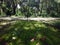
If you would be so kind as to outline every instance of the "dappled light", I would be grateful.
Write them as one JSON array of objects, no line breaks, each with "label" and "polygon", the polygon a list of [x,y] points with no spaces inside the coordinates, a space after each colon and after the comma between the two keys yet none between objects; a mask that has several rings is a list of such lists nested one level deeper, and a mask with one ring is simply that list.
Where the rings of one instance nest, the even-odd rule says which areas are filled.
[{"label": "dappled light", "polygon": [[[15,24],[12,25],[12,23],[9,27],[8,25],[8,28],[4,28],[4,30],[2,27],[2,31],[4,31],[0,33],[0,35],[1,33],[0,38],[5,39],[6,42],[10,45],[58,45],[60,41],[59,36],[58,29],[57,28],[55,29],[56,28],[49,26],[45,26],[47,25],[43,23],[39,21],[40,22],[36,21],[16,21]],[[4,33],[3,34],[3,32],[4,32]],[[57,36],[57,34],[58,34],[58,35]]]},{"label": "dappled light", "polygon": [[0,45],[60,45],[60,0],[0,0]]}]

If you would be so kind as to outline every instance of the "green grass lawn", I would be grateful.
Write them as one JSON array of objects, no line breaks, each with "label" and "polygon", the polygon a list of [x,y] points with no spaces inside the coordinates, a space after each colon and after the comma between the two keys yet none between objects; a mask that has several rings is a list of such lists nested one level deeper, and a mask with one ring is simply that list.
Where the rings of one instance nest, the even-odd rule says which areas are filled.
[{"label": "green grass lawn", "polygon": [[[5,28],[0,30],[4,31],[0,33],[0,37],[1,39],[0,40],[4,39],[3,40],[7,42],[7,45],[60,45],[60,33],[57,28],[52,27],[44,24],[42,22],[32,21],[16,21],[15,23],[10,25],[9,27],[9,25]],[[0,41],[1,44],[2,41]]]}]

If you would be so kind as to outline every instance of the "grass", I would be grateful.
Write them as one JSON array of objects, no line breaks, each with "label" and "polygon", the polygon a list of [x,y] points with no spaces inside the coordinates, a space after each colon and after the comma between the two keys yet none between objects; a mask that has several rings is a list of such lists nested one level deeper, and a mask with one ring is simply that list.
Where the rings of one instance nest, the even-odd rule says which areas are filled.
[{"label": "grass", "polygon": [[42,22],[32,21],[16,21],[16,23],[14,24],[12,24],[6,28],[0,30],[4,30],[0,33],[0,38],[5,40],[8,44],[9,45],[60,45],[60,35],[59,37],[60,33],[59,31],[58,33],[58,29],[55,28],[44,24]]}]

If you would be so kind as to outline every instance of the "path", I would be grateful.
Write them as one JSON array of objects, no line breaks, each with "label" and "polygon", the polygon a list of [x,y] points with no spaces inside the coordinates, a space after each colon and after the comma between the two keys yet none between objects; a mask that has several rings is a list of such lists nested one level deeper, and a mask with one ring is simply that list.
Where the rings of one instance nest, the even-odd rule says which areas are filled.
[{"label": "path", "polygon": [[[41,18],[43,17],[39,18],[40,17],[36,18],[26,18],[14,17],[0,17],[0,28],[5,25],[13,23],[17,21],[18,20],[31,20],[40,21],[45,23],[49,23],[57,20],[60,21],[60,18]],[[2,22],[2,21],[6,21],[7,22]]]},{"label": "path", "polygon": [[[27,18],[22,17],[24,18],[16,17],[0,17],[0,21],[3,20],[27,20]],[[42,18],[36,17],[38,18],[28,18],[28,20],[39,20],[37,21],[42,20],[48,21],[49,20],[54,20],[59,19],[60,21],[60,18],[44,18],[40,17]]]}]

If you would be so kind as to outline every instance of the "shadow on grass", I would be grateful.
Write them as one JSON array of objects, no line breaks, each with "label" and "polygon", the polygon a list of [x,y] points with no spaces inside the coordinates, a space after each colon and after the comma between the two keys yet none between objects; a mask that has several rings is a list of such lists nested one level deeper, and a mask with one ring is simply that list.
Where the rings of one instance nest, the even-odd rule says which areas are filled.
[{"label": "shadow on grass", "polygon": [[1,34],[0,32],[1,36],[0,36],[3,40],[4,38],[6,42],[10,45],[60,45],[60,39],[59,35],[60,33],[58,33],[57,29],[52,28],[54,27],[47,26],[41,22],[33,21],[18,21],[14,24],[10,24],[12,25],[7,27],[8,28],[1,29],[4,30],[4,33]]}]

